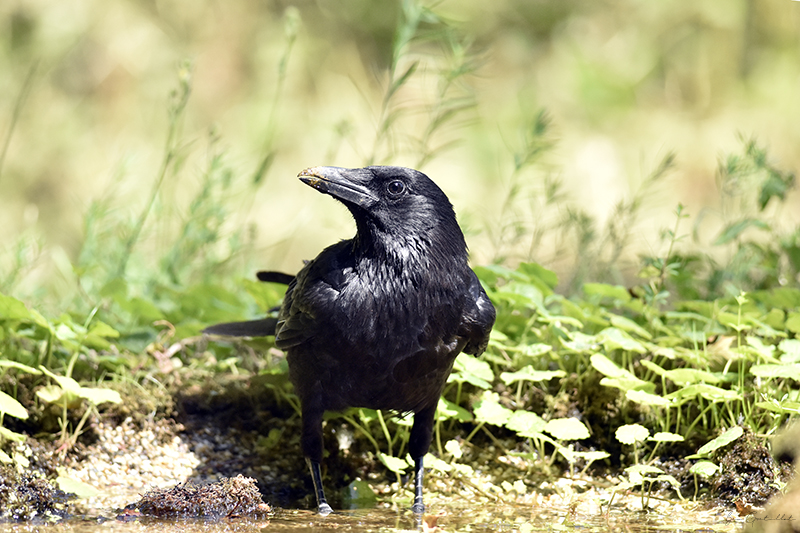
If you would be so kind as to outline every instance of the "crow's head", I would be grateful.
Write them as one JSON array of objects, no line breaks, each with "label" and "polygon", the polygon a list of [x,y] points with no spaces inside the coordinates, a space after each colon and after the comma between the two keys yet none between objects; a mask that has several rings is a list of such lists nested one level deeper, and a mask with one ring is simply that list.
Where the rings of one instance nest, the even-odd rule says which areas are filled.
[{"label": "crow's head", "polygon": [[301,172],[298,177],[305,183],[339,200],[351,211],[357,223],[359,238],[413,240],[440,243],[456,249],[465,250],[463,235],[457,223],[452,205],[438,186],[423,173],[409,168],[390,166],[374,166],[358,169],[350,169],[335,167],[312,167]]}]

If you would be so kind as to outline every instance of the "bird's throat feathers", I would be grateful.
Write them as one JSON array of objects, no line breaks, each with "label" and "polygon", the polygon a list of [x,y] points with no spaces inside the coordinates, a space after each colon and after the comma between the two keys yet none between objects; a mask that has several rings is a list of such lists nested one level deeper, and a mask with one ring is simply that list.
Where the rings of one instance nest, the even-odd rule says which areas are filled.
[{"label": "bird's throat feathers", "polygon": [[[441,225],[431,228],[409,228],[405,231],[396,231],[387,232],[380,228],[361,223],[357,219],[358,233],[352,240],[353,252],[357,262],[366,261],[392,270],[401,275],[421,270],[428,273],[432,270],[452,269],[454,264],[468,268],[468,255],[466,243],[460,228],[454,223],[451,227]],[[408,225],[414,225],[411,220]]]}]

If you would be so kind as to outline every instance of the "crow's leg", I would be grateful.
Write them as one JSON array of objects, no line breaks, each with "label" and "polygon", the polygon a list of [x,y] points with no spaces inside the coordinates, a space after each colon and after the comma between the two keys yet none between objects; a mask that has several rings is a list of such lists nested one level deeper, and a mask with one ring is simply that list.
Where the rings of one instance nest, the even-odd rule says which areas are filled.
[{"label": "crow's leg", "polygon": [[323,516],[326,516],[332,512],[332,509],[327,502],[325,497],[321,479],[320,462],[306,458],[311,474],[316,498],[318,506],[318,513]]},{"label": "crow's leg", "polygon": [[323,457],[323,446],[322,421],[324,410],[310,402],[302,401],[302,431],[301,442],[303,451],[310,469],[319,513],[324,516],[330,514],[332,510],[325,497],[321,479],[320,464]]},{"label": "crow's leg", "polygon": [[422,514],[425,509],[423,502],[423,477],[424,473],[423,464],[423,457],[428,451],[431,442],[436,405],[423,409],[415,413],[414,420],[409,441],[409,451],[411,456],[415,462],[414,475],[415,487],[415,495],[412,510],[415,514]]}]

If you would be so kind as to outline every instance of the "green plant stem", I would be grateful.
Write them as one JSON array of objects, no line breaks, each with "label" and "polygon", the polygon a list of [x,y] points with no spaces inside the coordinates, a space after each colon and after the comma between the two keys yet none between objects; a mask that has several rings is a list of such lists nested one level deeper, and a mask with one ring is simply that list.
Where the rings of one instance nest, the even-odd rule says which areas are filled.
[{"label": "green plant stem", "polygon": [[119,278],[124,277],[128,262],[134,247],[138,241],[147,219],[151,211],[171,164],[175,159],[178,153],[178,143],[177,139],[180,126],[180,120],[186,107],[191,91],[191,72],[189,64],[184,62],[179,71],[179,88],[171,94],[173,99],[169,112],[169,124],[167,136],[165,143],[164,154],[159,172],[151,190],[149,198],[138,218],[130,235],[126,241],[115,276]]}]

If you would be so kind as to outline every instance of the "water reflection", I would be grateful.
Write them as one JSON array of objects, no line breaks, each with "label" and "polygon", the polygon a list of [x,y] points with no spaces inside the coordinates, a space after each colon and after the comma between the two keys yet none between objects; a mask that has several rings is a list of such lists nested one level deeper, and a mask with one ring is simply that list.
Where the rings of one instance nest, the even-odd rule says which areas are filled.
[{"label": "water reflection", "polygon": [[493,505],[464,503],[453,506],[432,506],[430,513],[425,515],[424,524],[418,524],[410,510],[383,507],[335,512],[324,518],[312,511],[280,509],[268,519],[256,521],[243,519],[214,521],[194,520],[181,520],[171,521],[148,519],[124,522],[113,519],[72,519],[56,525],[16,524],[0,524],[0,532],[83,533],[200,533],[259,533],[269,531],[289,531],[298,533],[316,531],[359,532],[384,531],[421,531],[519,532],[560,531],[599,532],[623,530],[632,533],[648,533],[657,531],[732,532],[741,530],[742,520],[730,512],[685,508],[681,513],[635,512],[612,509],[610,513],[594,513],[582,515],[573,509],[518,505]]}]

